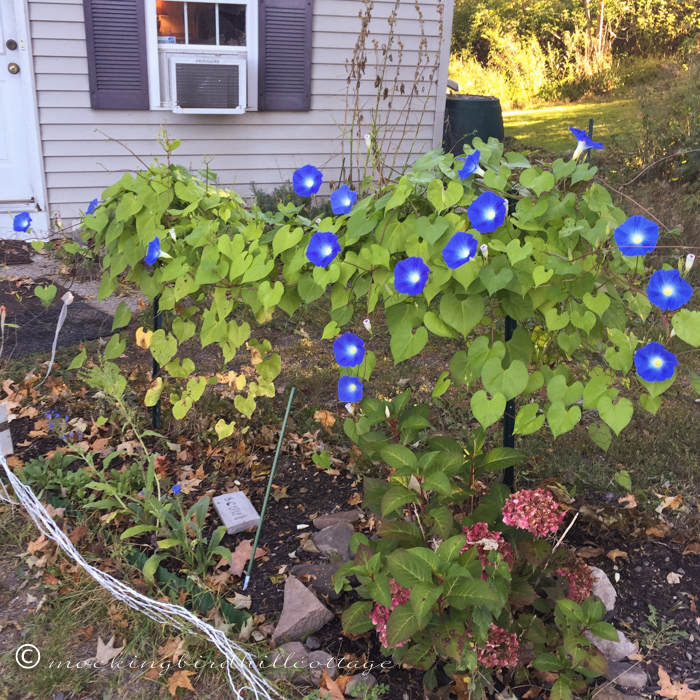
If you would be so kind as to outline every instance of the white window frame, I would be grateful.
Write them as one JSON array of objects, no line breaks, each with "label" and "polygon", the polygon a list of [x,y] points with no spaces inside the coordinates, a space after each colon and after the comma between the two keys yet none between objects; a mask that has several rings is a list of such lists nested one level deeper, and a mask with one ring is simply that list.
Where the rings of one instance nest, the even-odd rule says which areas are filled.
[{"label": "white window frame", "polygon": [[[258,111],[258,0],[218,0],[220,4],[246,4],[246,48],[203,45],[190,45],[178,44],[176,51],[184,53],[209,53],[239,55],[244,55],[247,60],[247,102],[246,111]],[[171,111],[171,107],[161,106],[161,93],[159,59],[159,48],[157,32],[156,0],[143,0],[146,4],[146,43],[150,109],[154,111]],[[216,2],[217,0],[186,0],[189,2]]]}]

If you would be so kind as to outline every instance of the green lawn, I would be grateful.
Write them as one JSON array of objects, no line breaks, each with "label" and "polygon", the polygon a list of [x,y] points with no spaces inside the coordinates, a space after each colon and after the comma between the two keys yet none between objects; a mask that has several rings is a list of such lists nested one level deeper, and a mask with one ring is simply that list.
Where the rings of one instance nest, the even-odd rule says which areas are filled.
[{"label": "green lawn", "polygon": [[525,143],[544,147],[553,152],[565,151],[574,148],[575,142],[567,129],[571,126],[587,129],[589,119],[594,118],[594,140],[610,143],[613,136],[616,142],[622,141],[639,120],[636,100],[629,98],[555,105],[538,109],[504,112],[505,133]]}]

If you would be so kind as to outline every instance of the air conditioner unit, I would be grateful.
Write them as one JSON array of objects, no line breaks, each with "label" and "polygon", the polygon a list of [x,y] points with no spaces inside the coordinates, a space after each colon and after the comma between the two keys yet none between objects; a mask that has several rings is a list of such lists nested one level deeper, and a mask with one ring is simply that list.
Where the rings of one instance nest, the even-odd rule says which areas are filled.
[{"label": "air conditioner unit", "polygon": [[246,58],[241,56],[232,56],[216,54],[192,54],[165,52],[161,56],[167,63],[169,93],[165,96],[174,113],[213,114],[243,114],[246,108]]}]

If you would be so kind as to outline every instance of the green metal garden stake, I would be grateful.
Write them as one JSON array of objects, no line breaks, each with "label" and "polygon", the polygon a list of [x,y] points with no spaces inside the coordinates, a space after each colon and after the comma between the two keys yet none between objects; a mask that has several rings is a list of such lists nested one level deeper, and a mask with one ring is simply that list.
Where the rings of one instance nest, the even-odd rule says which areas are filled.
[{"label": "green metal garden stake", "polygon": [[[154,332],[162,328],[162,313],[159,307],[160,295],[157,295],[154,300],[153,305],[153,328]],[[157,403],[152,409],[152,423],[155,430],[161,430],[161,400],[159,396]],[[160,366],[154,357],[153,362],[152,378],[155,382],[156,377],[160,374]]]},{"label": "green metal garden stake", "polygon": [[260,521],[256,533],[246,576],[244,581],[243,590],[245,591],[249,583],[253,567],[258,544],[263,524],[272,484],[280,454],[287,423],[290,412],[295,391],[295,387],[292,387],[290,394],[286,411],[280,434],[277,448],[273,462],[271,471],[260,515]]}]

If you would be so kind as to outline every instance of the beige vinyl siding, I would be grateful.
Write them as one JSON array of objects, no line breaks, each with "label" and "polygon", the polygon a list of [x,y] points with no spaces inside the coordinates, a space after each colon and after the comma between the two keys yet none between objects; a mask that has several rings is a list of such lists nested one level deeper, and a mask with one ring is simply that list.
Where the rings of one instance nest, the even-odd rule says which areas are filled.
[{"label": "beige vinyl siding", "polygon": [[[351,60],[361,25],[358,15],[365,5],[359,0],[315,0],[312,32],[312,95],[310,112],[248,112],[243,115],[177,115],[167,111],[91,110],[90,103],[84,17],[82,0],[28,0],[40,128],[50,211],[68,221],[125,172],[143,167],[124,145],[146,162],[165,155],[156,140],[161,125],[166,124],[169,136],[183,142],[172,158],[193,170],[202,166],[203,156],[214,157],[211,167],[219,176],[219,182],[249,195],[251,182],[268,190],[290,179],[295,168],[313,162],[325,172],[322,194],[329,194],[329,182],[338,180],[341,162],[341,135],[346,113],[347,61]],[[435,96],[445,92],[445,86],[420,84],[420,96],[412,98],[406,136],[394,129],[393,140],[386,139],[382,145],[387,152],[398,151],[405,161],[411,148],[411,160],[433,147],[437,111],[443,103]],[[404,45],[401,72],[397,84],[412,85],[421,39],[421,29],[413,0],[401,0],[396,31]],[[395,3],[389,0],[375,0],[367,47],[368,64],[360,92],[363,105],[373,105],[376,97],[373,41],[386,42],[387,19]],[[440,44],[437,4],[442,0],[420,0],[428,51],[433,59]],[[380,102],[382,121],[395,120],[409,98],[398,94]],[[393,90],[398,51],[394,49],[385,83]],[[392,100],[392,112],[386,109]]]}]

